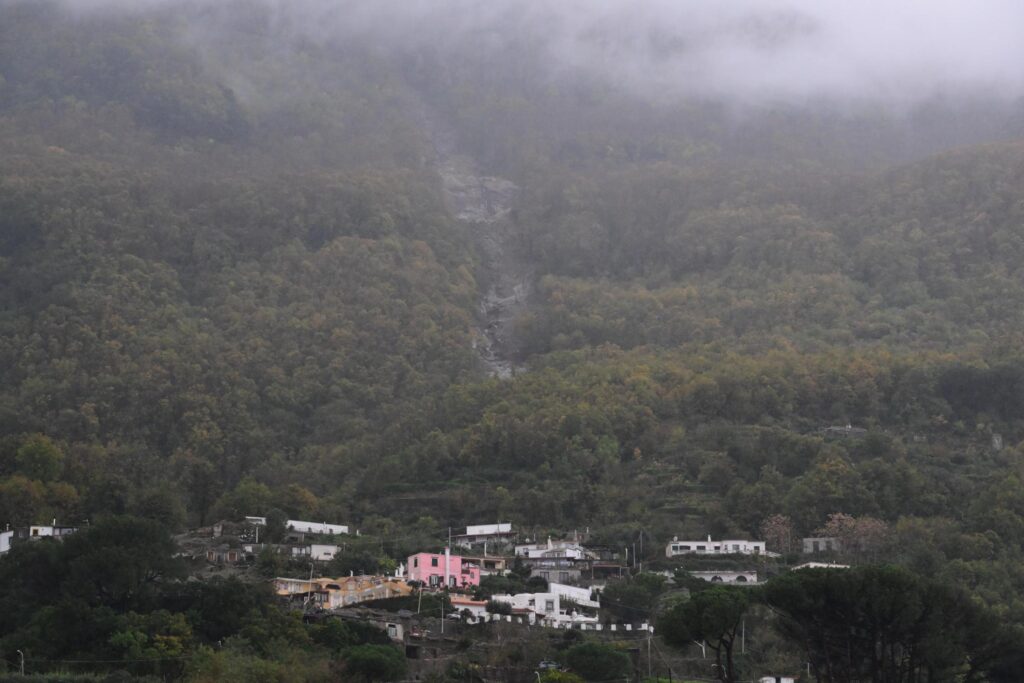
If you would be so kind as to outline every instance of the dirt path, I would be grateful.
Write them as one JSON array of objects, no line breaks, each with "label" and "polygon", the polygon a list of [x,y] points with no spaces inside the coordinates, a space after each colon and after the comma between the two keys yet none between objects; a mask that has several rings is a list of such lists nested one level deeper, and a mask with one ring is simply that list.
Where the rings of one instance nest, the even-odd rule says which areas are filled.
[{"label": "dirt path", "polygon": [[453,216],[467,225],[474,236],[482,259],[480,278],[483,291],[478,307],[478,317],[474,346],[489,374],[503,379],[524,370],[512,360],[511,329],[514,319],[525,310],[531,290],[532,272],[517,256],[511,245],[513,226],[509,214],[520,189],[509,180],[482,174],[474,160],[458,153],[454,132],[434,113],[424,109],[419,116],[422,128],[432,143],[436,157],[435,162],[443,183],[446,200]]}]

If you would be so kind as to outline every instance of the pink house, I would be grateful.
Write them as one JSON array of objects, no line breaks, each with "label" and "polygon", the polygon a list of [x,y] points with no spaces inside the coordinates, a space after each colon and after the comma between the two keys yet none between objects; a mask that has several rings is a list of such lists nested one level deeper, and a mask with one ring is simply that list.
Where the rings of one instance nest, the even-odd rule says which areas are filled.
[{"label": "pink house", "polygon": [[480,582],[480,569],[478,565],[463,561],[463,557],[450,555],[450,550],[446,548],[444,554],[420,553],[408,557],[408,581],[420,581],[429,586],[434,587],[447,586],[453,588],[467,586],[478,586]]}]

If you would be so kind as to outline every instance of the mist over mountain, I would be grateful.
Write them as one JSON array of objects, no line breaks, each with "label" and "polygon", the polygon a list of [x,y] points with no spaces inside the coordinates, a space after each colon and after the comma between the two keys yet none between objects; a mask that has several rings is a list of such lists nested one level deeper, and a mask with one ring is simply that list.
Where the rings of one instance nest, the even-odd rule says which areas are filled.
[{"label": "mist over mountain", "polygon": [[[445,547],[448,527],[507,520],[532,539],[587,529],[592,544],[629,552],[635,565],[658,570],[695,569],[664,557],[671,538],[773,538],[779,557],[760,557],[758,571],[781,575],[800,560],[797,540],[843,528],[856,581],[891,581],[947,611],[913,623],[967,624],[968,633],[934,635],[948,661],[926,648],[935,677],[897,680],[954,680],[971,666],[982,681],[1015,681],[1024,603],[1024,6],[1014,2],[619,1],[328,0],[0,0],[0,529],[57,520],[101,530],[70,545],[26,544],[0,567],[0,662],[99,660],[151,675],[166,660],[170,679],[217,680],[212,671],[240,671],[255,680],[329,680],[351,647],[384,646],[360,631],[303,623],[252,586],[270,576],[307,575],[309,566],[271,553],[239,571],[242,583],[182,579],[172,570],[169,533],[257,516],[332,521],[358,529],[328,570],[335,576],[392,571],[412,553]],[[757,593],[744,681],[770,667],[800,670],[813,658],[776,629],[782,612]],[[661,579],[641,574],[614,587],[603,616],[653,618],[669,604]],[[159,579],[126,593],[106,583],[123,555]],[[702,657],[679,650],[692,677],[707,675]],[[501,653],[479,666],[508,666],[528,655]],[[569,641],[544,644],[542,658],[562,657]],[[528,576],[515,575],[501,589],[526,590]]]}]

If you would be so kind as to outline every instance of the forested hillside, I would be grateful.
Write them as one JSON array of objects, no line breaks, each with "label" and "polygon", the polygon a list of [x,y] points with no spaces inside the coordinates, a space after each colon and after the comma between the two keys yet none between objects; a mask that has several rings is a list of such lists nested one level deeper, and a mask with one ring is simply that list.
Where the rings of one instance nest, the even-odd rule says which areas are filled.
[{"label": "forested hillside", "polygon": [[[371,533],[427,531],[497,518],[540,531],[588,526],[614,544],[644,531],[651,546],[677,535],[757,534],[772,514],[789,515],[798,533],[811,534],[837,512],[885,521],[892,535],[892,561],[960,582],[1002,613],[1024,622],[1024,245],[1024,105],[998,98],[931,99],[897,113],[870,107],[722,104],[706,99],[650,99],[620,84],[549,65],[549,45],[520,38],[536,27],[523,17],[513,40],[485,32],[457,45],[350,31],[337,36],[302,25],[282,4],[185,2],[84,8],[50,0],[0,0],[0,525],[57,518],[73,523],[127,512],[181,528],[279,508],[298,518],[337,520]],[[460,153],[519,186],[508,242],[533,269],[537,285],[505,351],[526,370],[504,381],[487,376],[472,343],[486,274],[472,227],[451,216],[422,112],[454,130]],[[868,430],[862,439],[829,439],[823,428],[849,425]]]}]

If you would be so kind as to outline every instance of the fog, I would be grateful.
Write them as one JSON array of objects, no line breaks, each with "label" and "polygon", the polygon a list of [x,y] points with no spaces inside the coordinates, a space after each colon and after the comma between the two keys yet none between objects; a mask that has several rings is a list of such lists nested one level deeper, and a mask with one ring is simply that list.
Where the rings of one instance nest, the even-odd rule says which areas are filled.
[{"label": "fog", "polygon": [[[402,0],[264,0],[273,36],[289,33],[298,38],[322,42],[368,40],[384,53],[426,48],[465,59],[524,56],[545,61],[545,77],[587,75],[648,95],[763,101],[783,100],[797,103],[805,99],[876,100],[899,103],[965,90],[988,96],[1015,98],[1024,94],[1024,3],[1014,0],[951,1],[947,0],[869,0],[826,2],[816,0]],[[177,0],[119,3],[102,0],[66,0],[71,8],[82,11],[204,4]],[[254,11],[255,3],[211,2],[222,23]],[[214,23],[196,27],[215,37]]]},{"label": "fog", "polygon": [[371,2],[303,1],[276,5],[275,15],[280,24],[308,38],[324,41],[371,37],[384,51],[423,47],[485,57],[491,51],[514,55],[520,49],[547,60],[551,76],[583,72],[647,94],[764,100],[799,100],[808,98],[869,99],[903,102],[966,89],[992,95],[1019,97],[1024,91],[1024,3],[1012,0],[969,2],[930,0],[823,2],[816,0],[645,0],[375,0]]}]

